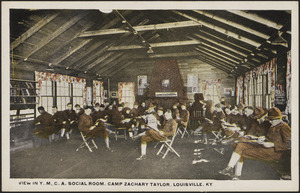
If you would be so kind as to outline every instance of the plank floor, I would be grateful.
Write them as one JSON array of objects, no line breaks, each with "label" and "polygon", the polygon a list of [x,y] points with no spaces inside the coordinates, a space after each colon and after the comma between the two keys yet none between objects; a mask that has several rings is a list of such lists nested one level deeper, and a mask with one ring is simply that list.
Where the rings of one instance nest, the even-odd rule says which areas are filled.
[{"label": "plank floor", "polygon": [[[10,174],[11,178],[55,178],[59,179],[64,178],[70,179],[79,178],[109,178],[132,179],[204,179],[227,180],[231,178],[218,173],[219,170],[225,168],[229,160],[233,150],[230,145],[226,146],[220,144],[215,146],[198,143],[194,143],[195,140],[199,140],[201,136],[193,136],[181,138],[177,137],[173,145],[174,149],[180,154],[180,158],[170,152],[165,159],[161,159],[161,156],[156,155],[159,147],[154,148],[156,142],[148,143],[147,152],[147,159],[138,162],[136,158],[140,156],[140,138],[135,141],[130,139],[126,140],[122,139],[115,140],[111,134],[110,139],[110,144],[114,152],[106,151],[103,138],[94,139],[99,149],[93,149],[93,152],[89,152],[87,148],[83,148],[76,152],[77,147],[83,142],[78,132],[74,132],[70,140],[60,139],[51,143],[15,152],[11,152],[11,160]],[[263,162],[252,160],[245,160],[241,180],[280,180],[279,175],[271,168]],[[213,149],[221,147],[225,147],[224,156]],[[210,161],[192,164],[194,159],[205,159]],[[194,154],[194,149],[202,149],[200,158]]]}]

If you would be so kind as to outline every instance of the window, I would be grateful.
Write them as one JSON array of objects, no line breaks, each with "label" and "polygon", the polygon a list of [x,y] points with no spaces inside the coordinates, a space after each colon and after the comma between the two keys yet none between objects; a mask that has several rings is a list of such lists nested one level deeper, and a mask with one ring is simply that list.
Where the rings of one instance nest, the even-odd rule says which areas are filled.
[{"label": "window", "polygon": [[187,77],[187,93],[189,94],[198,93],[198,75],[188,74]]},{"label": "window", "polygon": [[40,99],[38,105],[39,106],[43,106],[45,110],[46,111],[50,113],[51,113],[53,104],[53,85],[51,81],[52,80],[44,80],[46,81],[42,81],[41,87],[39,88],[40,92]]},{"label": "window", "polygon": [[259,75],[255,80],[256,84],[255,82],[255,106],[258,107],[263,107],[262,105],[263,93],[262,95],[263,89],[263,81],[262,81],[263,79],[261,75]]},{"label": "window", "polygon": [[79,104],[82,108],[84,105],[84,84],[82,83],[74,82],[73,85],[73,105],[76,106],[74,105]]},{"label": "window", "polygon": [[119,82],[118,86],[119,90],[118,89],[119,95],[119,103],[123,103],[125,104],[127,103],[130,108],[132,108],[135,100],[134,89],[134,83],[126,82]]},{"label": "window", "polygon": [[58,110],[65,110],[67,107],[67,105],[70,101],[70,96],[71,98],[70,91],[70,83],[66,82],[58,82],[56,83],[57,93],[57,104]]},{"label": "window", "polygon": [[218,97],[217,85],[215,84],[207,84],[205,94],[205,99],[209,98],[208,94],[209,96],[210,94],[210,98],[213,102],[213,104],[216,104],[220,102],[219,95]]},{"label": "window", "polygon": [[248,106],[254,106],[254,94],[253,90],[254,91],[253,79],[251,76],[250,79],[248,83]]},{"label": "window", "polygon": [[93,83],[94,87],[93,86],[94,92],[94,104],[97,103],[102,104],[104,103],[104,99],[103,92],[104,94],[103,82],[101,81],[95,81],[94,79]]}]

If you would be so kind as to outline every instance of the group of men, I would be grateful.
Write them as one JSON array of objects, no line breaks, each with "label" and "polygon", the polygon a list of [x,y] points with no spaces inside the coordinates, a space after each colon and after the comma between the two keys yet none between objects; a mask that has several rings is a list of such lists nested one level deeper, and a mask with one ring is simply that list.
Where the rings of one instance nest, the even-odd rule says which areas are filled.
[{"label": "group of men", "polygon": [[[169,137],[175,135],[177,129],[187,128],[191,116],[195,113],[192,107],[190,111],[188,111],[185,104],[174,104],[171,109],[164,109],[156,103],[151,103],[146,107],[144,102],[140,105],[135,101],[133,108],[129,108],[128,105],[120,104],[102,104],[96,103],[93,109],[87,106],[84,110],[78,105],[75,106],[76,110],[71,109],[73,104],[69,103],[66,110],[62,111],[57,111],[57,107],[53,106],[53,115],[46,112],[42,106],[37,109],[41,113],[34,122],[36,126],[34,132],[41,137],[48,137],[60,131],[63,138],[64,134],[68,139],[71,132],[77,128],[85,136],[91,138],[104,137],[107,149],[112,151],[109,145],[109,134],[114,133],[119,128],[127,128],[123,131],[126,132],[135,140],[141,137],[141,155],[136,160],[142,160],[146,159],[146,150],[148,142],[157,141],[164,141]],[[199,101],[204,111],[200,126],[193,132],[196,133],[202,130],[202,143],[208,144],[207,135],[213,132],[217,140],[213,143],[219,142],[223,144],[231,144],[234,149],[230,160],[227,167],[218,173],[230,176],[234,179],[240,178],[244,159],[271,160],[279,160],[284,153],[290,149],[291,137],[291,129],[289,125],[282,120],[283,116],[279,109],[275,107],[268,110],[263,108],[246,106],[241,104],[234,106],[230,106],[221,99],[221,103],[216,104],[212,110],[211,104],[206,101]],[[205,108],[207,103],[209,107]]]},{"label": "group of men", "polygon": [[[246,106],[246,107],[242,104],[235,106],[225,105],[220,103],[215,105],[215,106],[211,119],[205,117],[199,129],[202,130],[202,144],[208,144],[207,135],[213,132],[215,138],[224,145],[229,144],[234,148],[231,158],[226,168],[220,171],[218,173],[230,176],[235,180],[239,179],[242,173],[243,161],[245,159],[252,159],[266,161],[279,161],[286,151],[290,150],[291,142],[291,128],[287,123],[283,121],[283,116],[279,108],[273,107],[268,110],[260,107],[256,107]],[[215,145],[217,140],[213,141],[212,145]]]},{"label": "group of men", "polygon": [[72,103],[67,104],[67,109],[63,111],[58,111],[56,106],[52,107],[53,115],[52,115],[45,111],[43,107],[39,107],[38,110],[40,114],[34,121],[35,127],[34,133],[38,136],[53,139],[54,135],[60,132],[61,138],[65,135],[69,140],[70,134],[74,129],[78,129],[85,137],[91,138],[104,137],[107,149],[112,151],[109,145],[109,133],[115,133],[118,128],[125,128],[124,132],[128,133],[134,140],[141,137],[141,156],[136,160],[142,160],[146,158],[146,143],[152,141],[162,141],[175,134],[178,125],[186,128],[188,123],[189,116],[189,112],[186,108],[185,104],[180,105],[178,104],[174,105],[172,110],[170,109],[165,110],[160,106],[154,103],[150,103],[147,108],[144,102],[140,105],[135,101],[133,108],[129,108],[128,105],[112,103],[112,104],[107,103],[103,104],[96,103],[94,108],[88,106],[83,110],[79,105],[75,105],[76,110],[72,110]]}]

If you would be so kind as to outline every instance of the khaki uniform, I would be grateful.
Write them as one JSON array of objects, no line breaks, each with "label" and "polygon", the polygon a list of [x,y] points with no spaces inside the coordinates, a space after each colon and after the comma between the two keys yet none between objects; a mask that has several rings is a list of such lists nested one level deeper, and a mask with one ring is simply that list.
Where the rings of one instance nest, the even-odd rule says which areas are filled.
[{"label": "khaki uniform", "polygon": [[190,116],[190,114],[188,110],[182,110],[180,116],[180,124],[184,126],[185,127],[187,127]]},{"label": "khaki uniform", "polygon": [[208,133],[214,131],[220,131],[218,130],[222,129],[221,119],[225,117],[225,115],[223,111],[219,112],[214,112],[213,119],[213,124],[208,123],[210,122],[204,121],[202,125],[203,127],[203,133]]},{"label": "khaki uniform", "polygon": [[43,138],[47,138],[50,135],[54,133],[55,133],[55,123],[52,115],[46,112],[44,112],[36,118],[33,123],[36,124],[40,122],[40,124],[39,125],[35,125],[34,134],[38,136]]},{"label": "khaki uniform", "polygon": [[248,143],[242,142],[234,145],[235,149],[234,151],[243,157],[249,159],[263,160],[267,161],[278,160],[280,159],[284,152],[290,149],[291,137],[291,128],[285,123],[283,122],[274,127],[272,126],[271,126],[268,131],[266,135],[266,139],[269,141],[274,143],[274,147],[272,148],[266,148],[263,146],[259,144]]},{"label": "khaki uniform", "polygon": [[141,140],[142,142],[142,144],[147,142],[156,141],[161,141],[166,140],[169,136],[173,136],[174,135],[176,131],[177,125],[176,121],[173,119],[171,119],[166,121],[162,130],[159,131],[163,132],[163,135],[161,135],[155,130],[151,129],[146,131],[146,135],[141,137],[143,138]]},{"label": "khaki uniform", "polygon": [[105,111],[99,111],[101,110],[97,111],[96,110],[92,112],[91,115],[92,118],[94,123],[96,123],[98,119],[105,119],[106,113],[105,115]]},{"label": "khaki uniform", "polygon": [[213,116],[213,104],[212,100],[209,100],[205,101],[206,104],[205,117],[211,120],[212,120]]},{"label": "khaki uniform", "polygon": [[66,109],[68,110],[64,110],[65,115],[68,121],[68,127],[66,129],[67,132],[71,130],[72,129],[76,129],[77,127],[77,120],[78,118],[76,112],[74,110],[70,110]]},{"label": "khaki uniform", "polygon": [[92,130],[89,129],[93,126],[94,126],[94,123],[92,117],[88,115],[84,114],[82,114],[79,118],[78,128],[80,132],[81,132],[86,136],[90,138],[96,138],[100,136],[107,138],[108,136],[108,134],[105,127],[103,122],[100,121],[96,127]]},{"label": "khaki uniform", "polygon": [[55,133],[62,129],[62,128],[66,128],[69,127],[68,122],[68,121],[64,112],[65,111],[57,111],[53,116],[53,117],[55,124]]},{"label": "khaki uniform", "polygon": [[265,136],[267,134],[268,130],[271,126],[271,124],[267,121],[265,121],[261,124],[257,123],[259,122],[255,120],[246,134],[248,135],[261,136]]}]

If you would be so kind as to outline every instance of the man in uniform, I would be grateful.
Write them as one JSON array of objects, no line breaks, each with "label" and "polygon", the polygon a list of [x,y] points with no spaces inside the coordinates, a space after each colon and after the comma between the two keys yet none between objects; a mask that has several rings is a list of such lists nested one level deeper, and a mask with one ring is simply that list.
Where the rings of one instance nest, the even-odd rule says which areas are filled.
[{"label": "man in uniform", "polygon": [[90,116],[91,112],[91,107],[87,106],[85,109],[85,112],[79,118],[78,128],[80,132],[84,133],[82,134],[89,138],[96,138],[100,136],[104,138],[106,146],[107,149],[111,151],[112,151],[109,145],[109,139],[108,134],[105,127],[103,122],[100,120],[98,120],[95,124],[93,121],[92,117]]},{"label": "man in uniform", "polygon": [[158,128],[153,126],[151,126],[155,124],[150,124],[153,122],[152,119],[156,119],[155,116],[149,116],[148,124],[147,124],[149,128],[149,125],[151,125],[150,128],[145,133],[143,137],[142,135],[141,142],[141,156],[136,160],[142,160],[146,159],[146,154],[147,142],[157,141],[161,141],[166,140],[169,136],[173,136],[174,135],[176,131],[177,125],[176,121],[172,118],[172,114],[171,110],[167,110],[164,115],[166,120],[165,124],[162,130],[158,130]]},{"label": "man in uniform", "polygon": [[45,110],[43,106],[39,106],[41,107],[38,107],[38,112],[41,114],[34,120],[33,124],[35,125],[34,134],[42,138],[47,138],[49,137],[50,142],[51,140],[51,136],[55,131],[55,124],[53,118],[53,116],[47,112]]},{"label": "man in uniform", "polygon": [[55,121],[55,133],[56,133],[62,129],[66,129],[64,128],[68,127],[68,122],[65,114],[64,111],[58,111],[58,110],[57,106],[53,106],[52,108],[54,123]]},{"label": "man in uniform", "polygon": [[95,105],[95,109],[91,114],[92,119],[93,117],[93,122],[96,123],[98,119],[106,119],[106,115],[104,109],[104,105],[100,106],[99,102],[98,104],[97,102]]},{"label": "man in uniform", "polygon": [[72,103],[68,103],[67,105],[67,109],[64,112],[68,122],[68,127],[67,127],[64,129],[62,129],[61,137],[63,137],[65,133],[67,139],[71,138],[69,136],[71,132],[72,134],[73,129],[76,129],[77,127],[77,123],[76,125],[77,119],[78,118],[76,112],[74,111],[72,107]]},{"label": "man in uniform", "polygon": [[[242,138],[233,146],[235,149],[226,168],[218,172],[221,174],[231,176],[235,179],[239,179],[241,175],[243,163],[243,159],[252,159],[266,161],[275,161],[280,159],[284,153],[290,149],[291,143],[291,129],[288,124],[282,121],[282,114],[278,108],[274,107],[268,111],[268,115],[267,119],[270,120],[271,126],[268,130],[266,137],[261,137],[256,140],[251,140],[247,138]],[[233,169],[235,166],[235,172],[233,175]]]},{"label": "man in uniform", "polygon": [[77,115],[78,119],[80,116],[80,115],[84,113],[84,109],[79,106],[81,105],[77,104],[75,106],[75,111]]},{"label": "man in uniform", "polygon": [[144,101],[143,103],[142,101],[141,106],[138,107],[139,112],[140,114],[144,114],[146,110],[146,105]]}]

